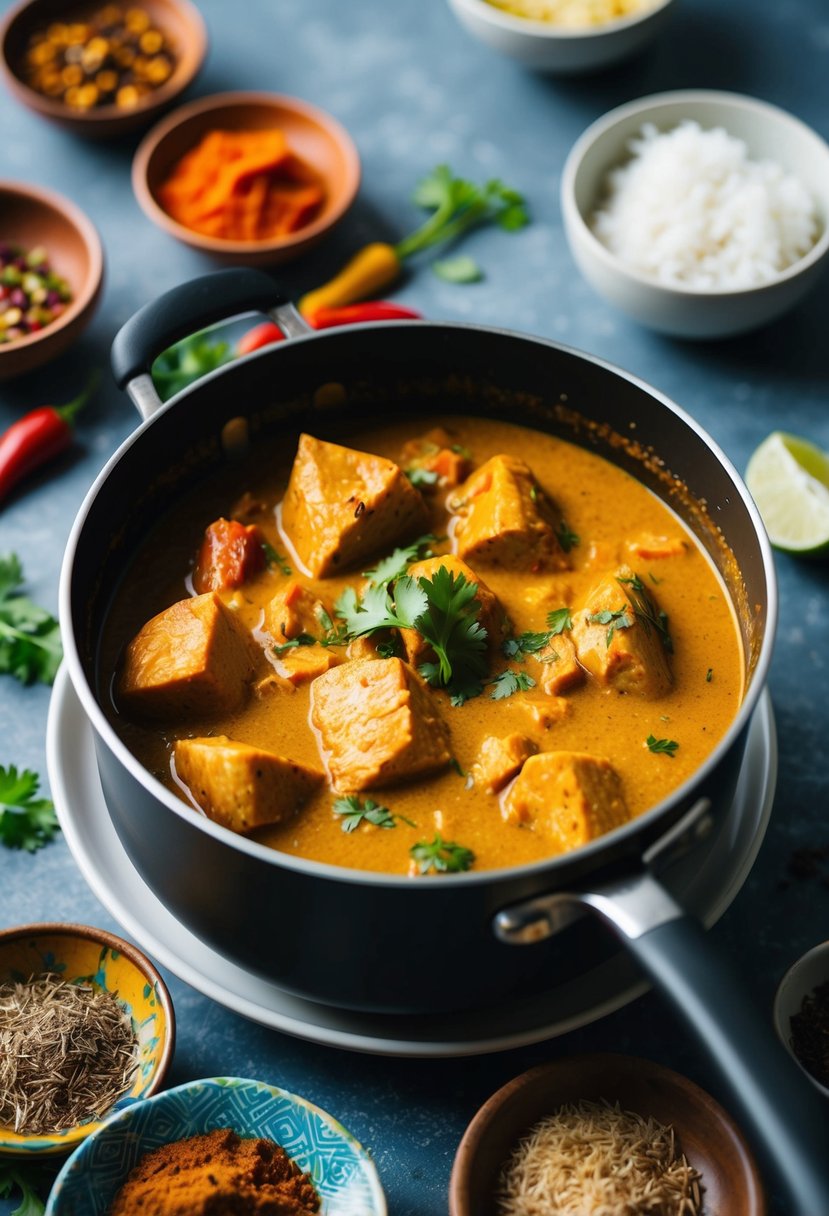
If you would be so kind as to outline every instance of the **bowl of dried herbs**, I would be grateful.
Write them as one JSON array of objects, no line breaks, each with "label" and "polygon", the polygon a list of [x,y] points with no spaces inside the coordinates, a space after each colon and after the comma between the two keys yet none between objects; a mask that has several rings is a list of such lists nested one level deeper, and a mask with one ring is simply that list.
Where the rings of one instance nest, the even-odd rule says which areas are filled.
[{"label": "bowl of dried herbs", "polygon": [[0,1155],[22,1156],[67,1153],[111,1116],[137,1100],[149,1096],[160,1087],[173,1054],[175,1033],[172,1003],[164,981],[149,959],[133,946],[105,930],[74,924],[34,924],[0,931]]}]

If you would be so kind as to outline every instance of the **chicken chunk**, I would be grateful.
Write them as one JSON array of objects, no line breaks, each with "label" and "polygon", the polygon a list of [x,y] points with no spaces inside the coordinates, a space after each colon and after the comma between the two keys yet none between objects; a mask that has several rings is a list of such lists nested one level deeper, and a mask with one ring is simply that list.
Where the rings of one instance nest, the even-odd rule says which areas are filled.
[{"label": "chicken chunk", "polygon": [[524,735],[514,733],[504,737],[490,736],[483,740],[473,768],[476,784],[481,786],[487,793],[498,793],[517,775],[528,758],[538,752],[538,745],[531,739]]},{"label": "chicken chunk", "polygon": [[318,638],[328,632],[332,626],[331,607],[296,580],[292,580],[265,605],[264,626],[278,645],[304,634]]},{"label": "chicken chunk", "polygon": [[150,718],[185,718],[231,712],[239,708],[244,701],[255,672],[256,647],[248,631],[214,591],[174,604],[147,622],[127,647],[118,687],[118,701],[125,710]]},{"label": "chicken chunk", "polygon": [[325,779],[322,772],[267,751],[220,736],[177,740],[174,749],[174,759],[177,776],[188,788],[193,799],[211,819],[237,832],[248,832],[258,827],[284,821],[295,814]]},{"label": "chicken chunk", "polygon": [[322,441],[305,434],[301,438],[282,506],[282,526],[301,562],[314,577],[325,577],[342,572],[428,528],[428,510],[422,497],[398,466],[385,458]]},{"label": "chicken chunk", "polygon": [[[415,580],[422,577],[430,580],[441,566],[455,576],[462,575],[468,582],[477,584],[478,590],[476,596],[480,609],[478,617],[479,623],[487,630],[487,643],[490,651],[497,651],[508,632],[509,623],[500,602],[495,595],[467,564],[449,553],[424,560],[409,566],[408,575]],[[434,651],[415,629],[400,629],[399,633],[407,661],[414,666],[426,661],[434,661]]]},{"label": "chicken chunk", "polygon": [[436,427],[419,438],[408,441],[401,450],[399,463],[407,473],[413,470],[424,474],[422,488],[427,491],[433,486],[452,488],[458,485],[469,476],[472,468],[472,461],[469,453],[453,441],[452,436],[442,427]]},{"label": "chicken chunk", "polygon": [[302,645],[285,651],[274,658],[274,664],[278,673],[291,684],[295,686],[312,681],[341,663],[342,657],[330,649],[319,645]]},{"label": "chicken chunk", "polygon": [[574,612],[572,636],[579,662],[600,683],[621,693],[634,694],[646,699],[654,699],[666,694],[673,681],[668,655],[672,645],[667,629],[667,619],[659,611],[642,582],[629,567],[624,566],[603,579],[591,592],[581,610]]},{"label": "chicken chunk", "polygon": [[547,646],[530,657],[540,663],[540,670],[536,668],[532,674],[537,674],[536,684],[551,696],[558,696],[576,686],[584,680],[586,674],[578,661],[575,646],[569,635],[564,632],[551,639]]},{"label": "chicken chunk", "polygon": [[548,841],[553,854],[561,854],[581,846],[628,821],[629,817],[621,781],[616,771],[607,760],[586,754],[560,751],[540,753],[526,760],[519,775],[503,799],[503,815],[508,822],[530,828]]},{"label": "chicken chunk", "polygon": [[450,764],[449,732],[439,713],[427,686],[412,668],[397,657],[384,660],[368,659],[345,664],[319,677],[312,685],[311,722],[318,731],[327,767],[334,784],[339,791],[353,791],[394,784],[416,776],[432,774]]},{"label": "chicken chunk", "polygon": [[530,467],[520,458],[497,454],[479,468],[449,499],[448,507],[457,514],[454,530],[454,543],[457,554],[474,565],[535,572],[569,568],[569,563],[556,534],[561,522],[559,513],[538,485]]}]

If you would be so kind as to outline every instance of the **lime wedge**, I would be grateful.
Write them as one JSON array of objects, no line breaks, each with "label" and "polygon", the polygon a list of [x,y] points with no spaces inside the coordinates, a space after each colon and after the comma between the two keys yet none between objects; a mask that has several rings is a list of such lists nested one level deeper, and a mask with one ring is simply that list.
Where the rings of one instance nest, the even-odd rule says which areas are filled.
[{"label": "lime wedge", "polygon": [[829,551],[829,456],[807,440],[775,430],[764,440],[751,456],[746,472],[746,483],[758,507],[772,544],[781,550],[805,556],[815,556]]}]

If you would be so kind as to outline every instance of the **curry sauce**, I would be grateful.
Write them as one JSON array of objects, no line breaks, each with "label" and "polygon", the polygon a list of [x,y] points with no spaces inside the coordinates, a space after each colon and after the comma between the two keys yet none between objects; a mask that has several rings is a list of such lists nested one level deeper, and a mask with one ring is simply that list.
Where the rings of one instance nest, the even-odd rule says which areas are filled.
[{"label": "curry sauce", "polygon": [[[398,463],[409,476],[389,494],[407,517],[399,537],[383,525],[378,550],[340,574],[336,546],[329,546],[316,575],[300,552],[315,518],[311,490],[291,506],[291,453],[280,461],[272,451],[258,454],[191,496],[148,537],[114,599],[101,647],[102,682],[108,685],[147,621],[194,594],[194,563],[206,529],[218,517],[238,518],[264,538],[265,565],[248,571],[241,586],[215,591],[236,622],[252,633],[255,671],[237,705],[207,712],[196,704],[178,718],[173,707],[149,718],[116,693],[110,711],[115,727],[139,760],[199,813],[196,784],[189,789],[172,761],[176,740],[224,737],[274,755],[301,793],[302,805],[279,822],[250,829],[256,838],[275,849],[342,866],[400,874],[418,871],[411,849],[439,837],[469,851],[465,864],[486,870],[540,860],[562,849],[561,838],[541,824],[545,800],[575,783],[600,832],[645,811],[689,778],[727,730],[737,711],[744,685],[744,656],[732,604],[716,569],[682,522],[640,482],[598,455],[552,436],[493,420],[453,417],[367,429],[348,439],[353,448]],[[480,586],[476,620],[485,622],[487,675],[476,694],[452,705],[451,690],[425,683],[417,671],[431,655],[416,630],[388,630],[349,641],[334,605],[350,586],[358,603],[368,587],[364,571],[422,534],[429,537],[416,552],[415,582],[443,564],[457,578],[465,567]],[[382,671],[385,697],[410,705],[431,750],[416,768],[379,769],[377,779],[336,768],[334,747],[361,747],[361,711]],[[275,636],[274,602],[284,607],[286,592],[323,603],[334,643],[323,647],[312,635]],[[482,518],[486,492],[500,512],[516,495],[536,534],[510,537]],[[350,826],[334,804],[350,794],[354,808],[371,802],[389,812]],[[350,721],[326,719],[343,688]],[[431,425],[446,431],[446,443],[420,441]],[[347,687],[361,671],[366,694]],[[557,768],[548,755],[571,754]]]}]

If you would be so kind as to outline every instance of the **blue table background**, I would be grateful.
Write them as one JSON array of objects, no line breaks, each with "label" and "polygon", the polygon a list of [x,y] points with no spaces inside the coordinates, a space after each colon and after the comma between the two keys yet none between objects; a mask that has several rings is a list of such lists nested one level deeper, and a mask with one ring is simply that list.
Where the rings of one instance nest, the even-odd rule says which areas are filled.
[{"label": "blue table background", "polygon": [[[409,199],[415,181],[442,160],[470,177],[500,176],[527,194],[534,223],[517,235],[482,230],[463,247],[485,267],[486,281],[472,286],[448,285],[420,266],[394,294],[432,318],[470,320],[547,336],[614,361],[673,397],[712,433],[739,468],[770,429],[792,429],[829,448],[827,324],[829,277],[802,306],[773,327],[728,343],[684,344],[643,331],[597,299],[578,275],[565,245],[558,202],[559,176],[568,149],[587,124],[617,104],[648,93],[683,87],[723,87],[777,102],[829,137],[829,6],[825,0],[681,0],[660,42],[637,59],[595,78],[557,80],[534,76],[469,39],[441,0],[246,0],[243,5],[200,0],[212,40],[208,63],[190,95],[247,87],[295,94],[328,109],[352,131],[363,161],[363,183],[356,206],[325,245],[278,275],[292,294],[318,284],[365,240],[400,237],[420,219]],[[477,1105],[504,1081],[537,1062],[580,1051],[614,1050],[644,1054],[684,1072],[722,1099],[725,1095],[707,1058],[685,1037],[662,998],[651,993],[593,1026],[537,1046],[473,1060],[432,1062],[378,1059],[308,1044],[249,1023],[168,975],[178,1018],[178,1043],[170,1083],[220,1073],[262,1078],[304,1094],[336,1115],[373,1151],[393,1216],[434,1216],[445,1211],[448,1178],[456,1145]],[[769,1016],[776,983],[796,956],[829,935],[829,883],[819,877],[787,882],[787,864],[794,848],[827,846],[827,567],[780,558],[781,618],[771,682],[780,740],[780,775],[771,828],[746,887],[710,935],[743,975],[757,1007]],[[83,207],[99,228],[107,254],[106,290],[96,319],[76,348],[45,369],[0,387],[0,430],[35,404],[66,401],[78,391],[93,366],[106,367],[113,333],[138,307],[158,293],[212,267],[205,259],[154,229],[133,198],[128,172],[137,137],[114,143],[84,143],[46,124],[2,94],[0,98],[0,175],[58,189]],[[21,554],[31,597],[54,610],[62,551],[75,513],[98,469],[136,423],[131,407],[106,376],[94,402],[79,421],[77,446],[40,478],[29,482],[0,514],[0,551]],[[0,925],[69,919],[119,929],[86,886],[60,838],[35,856],[4,851],[0,861]],[[44,735],[49,689],[0,680],[0,761],[45,771]]]}]

